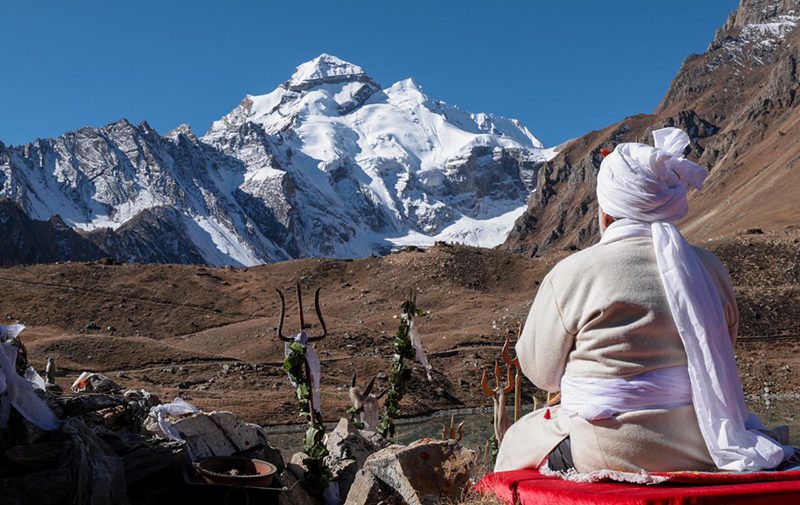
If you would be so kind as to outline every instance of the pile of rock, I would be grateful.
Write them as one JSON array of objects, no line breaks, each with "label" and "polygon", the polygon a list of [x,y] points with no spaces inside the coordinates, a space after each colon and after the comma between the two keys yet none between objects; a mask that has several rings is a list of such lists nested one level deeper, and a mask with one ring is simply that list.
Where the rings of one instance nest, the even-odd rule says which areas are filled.
[{"label": "pile of rock", "polygon": [[[230,412],[196,412],[187,416],[168,418],[167,422],[179,436],[171,437],[162,430],[157,414],[160,399],[145,391],[121,391],[105,394],[81,394],[77,396],[56,396],[44,390],[37,390],[38,394],[61,422],[57,430],[43,431],[12,408],[8,428],[0,431],[0,503],[12,505],[74,503],[109,504],[147,503],[157,500],[181,500],[182,473],[191,459],[215,456],[239,456],[264,460],[276,465],[279,474],[286,473],[281,452],[269,445],[264,428],[243,421]],[[282,497],[280,504],[312,503],[300,485]]]},{"label": "pile of rock", "polygon": [[60,421],[58,429],[48,431],[42,430],[12,409],[7,429],[0,431],[0,503],[8,504],[107,503],[129,503],[133,496],[142,495],[151,486],[153,477],[164,476],[185,454],[185,443],[151,437],[142,432],[143,424],[152,406],[158,403],[158,397],[142,392],[129,392],[123,395],[84,395],[72,397],[57,397],[43,390],[37,390],[38,394]]},{"label": "pile of rock", "polygon": [[[411,505],[437,503],[443,500],[456,501],[462,497],[467,489],[475,467],[475,453],[463,447],[455,440],[422,439],[407,446],[390,444],[376,433],[357,429],[345,419],[341,419],[337,426],[327,437],[326,446],[329,452],[326,463],[333,476],[332,486],[337,488],[340,502],[348,505],[401,504]],[[297,479],[302,480],[305,470],[302,464],[305,454],[296,452],[288,466],[289,472]]]},{"label": "pile of rock", "polygon": [[[74,396],[56,396],[43,388],[36,392],[60,421],[58,429],[49,431],[42,430],[12,409],[8,429],[0,430],[0,504],[118,504],[181,501],[190,461],[217,456],[238,456],[271,462],[278,470],[277,486],[284,486],[275,503],[282,505],[310,505],[326,502],[354,504],[398,503],[417,504],[434,503],[443,499],[456,500],[464,493],[474,467],[474,454],[453,440],[421,440],[407,446],[392,445],[376,433],[358,429],[343,418],[327,437],[326,446],[329,452],[325,462],[334,478],[324,498],[304,490],[304,454],[297,452],[286,466],[280,451],[270,446],[266,431],[260,426],[243,421],[230,412],[202,412],[180,399],[165,405],[154,395],[148,392],[112,388],[106,393],[85,393]],[[101,375],[86,383],[105,383]]]},{"label": "pile of rock", "polygon": [[454,502],[462,498],[470,482],[475,462],[475,452],[462,447],[456,440],[445,440],[423,439],[412,443],[408,446],[392,445],[370,456],[357,474],[346,500],[347,505],[361,505],[381,503],[405,503],[412,505],[435,503],[445,500]]}]

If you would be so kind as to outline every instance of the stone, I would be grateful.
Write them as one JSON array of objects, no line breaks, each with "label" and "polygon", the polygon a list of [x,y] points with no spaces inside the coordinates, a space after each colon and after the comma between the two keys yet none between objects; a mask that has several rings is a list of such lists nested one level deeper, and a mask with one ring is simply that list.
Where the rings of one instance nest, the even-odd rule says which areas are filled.
[{"label": "stone", "polygon": [[294,475],[297,480],[302,480],[304,476],[307,471],[307,467],[304,463],[304,460],[308,458],[307,454],[303,452],[298,452],[293,454],[288,465],[287,464],[287,469]]},{"label": "stone", "polygon": [[63,388],[57,384],[53,383],[45,383],[45,390],[50,393],[53,394],[59,394],[63,393]]},{"label": "stone", "polygon": [[68,417],[80,416],[84,414],[101,410],[121,405],[124,401],[119,398],[106,395],[101,395],[82,395],[73,397],[59,398],[58,401],[63,411],[63,416]]},{"label": "stone", "polygon": [[361,467],[368,457],[379,450],[389,446],[389,442],[379,435],[377,433],[359,429],[354,426],[345,418],[341,418],[335,429],[327,435],[326,446],[329,452],[329,457],[339,459],[355,459]]},{"label": "stone", "polygon": [[216,456],[229,456],[236,452],[252,447],[258,443],[258,438],[255,432],[243,433],[240,429],[236,434],[236,440],[229,438],[226,433],[212,418],[213,414],[199,413],[179,420],[171,424],[180,434],[181,438],[186,441],[194,458],[202,458]]},{"label": "stone", "polygon": [[[245,422],[230,412],[214,412],[209,413],[200,412],[176,421],[172,425],[186,442],[190,453],[195,459],[206,457],[240,455],[262,459],[273,464],[280,470],[285,466],[280,451],[269,445],[266,431],[258,425]],[[155,429],[158,424],[148,423],[149,429]]]},{"label": "stone", "polygon": [[356,475],[355,480],[344,502],[345,505],[390,505],[402,503],[402,498],[390,487],[378,479],[371,471],[359,470]]},{"label": "stone", "polygon": [[356,477],[357,471],[362,467],[369,456],[381,449],[388,446],[389,442],[376,433],[355,428],[347,419],[342,418],[333,431],[328,434],[326,444],[329,454],[325,462],[332,474],[334,479],[339,485],[340,496],[347,496],[348,492]]},{"label": "stone", "polygon": [[56,369],[55,362],[53,357],[47,357],[47,363],[45,373],[46,385],[55,384]]},{"label": "stone", "polygon": [[[379,451],[368,458],[364,465],[363,470],[371,473],[380,481],[387,485],[409,505],[433,504],[445,500],[456,501],[461,498],[468,483],[473,464],[474,452],[463,447],[455,440],[422,439],[407,446],[393,445]],[[354,491],[363,492],[360,482],[358,489],[353,483]]]},{"label": "stone", "polygon": [[317,505],[318,502],[311,497],[300,484],[298,478],[288,468],[280,474],[280,478],[287,490],[279,494],[278,505]]}]

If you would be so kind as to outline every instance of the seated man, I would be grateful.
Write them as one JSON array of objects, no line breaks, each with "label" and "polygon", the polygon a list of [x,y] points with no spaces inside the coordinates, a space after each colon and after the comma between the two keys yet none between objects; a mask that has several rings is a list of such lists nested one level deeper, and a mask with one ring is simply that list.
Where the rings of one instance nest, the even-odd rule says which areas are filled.
[{"label": "seated man", "polygon": [[687,187],[701,188],[707,172],[682,156],[689,136],[675,127],[654,131],[655,147],[633,143],[622,144],[604,158],[598,174],[597,196],[602,237],[599,244],[564,259],[543,279],[516,348],[523,372],[539,389],[562,392],[562,406],[529,413],[512,426],[503,438],[495,468],[496,472],[549,464],[550,469],[576,468],[580,473],[604,469],[623,471],[757,470],[774,468],[793,455],[793,448],[782,444],[746,408],[732,348],[737,335],[738,312],[727,270],[713,254],[690,246],[672,223],[688,214]]}]

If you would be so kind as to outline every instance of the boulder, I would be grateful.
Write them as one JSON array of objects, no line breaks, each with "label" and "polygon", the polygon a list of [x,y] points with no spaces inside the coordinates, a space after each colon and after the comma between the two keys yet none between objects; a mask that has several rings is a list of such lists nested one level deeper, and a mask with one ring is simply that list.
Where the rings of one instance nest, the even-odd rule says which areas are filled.
[{"label": "boulder", "polygon": [[270,446],[267,439],[266,431],[258,425],[245,422],[230,412],[214,412],[208,413],[200,412],[173,422],[172,426],[180,434],[180,438],[186,441],[190,453],[193,459],[216,456],[228,456],[235,455],[262,459],[275,465],[280,471],[285,467],[280,451]]},{"label": "boulder", "polygon": [[361,470],[358,471],[344,503],[346,505],[391,505],[403,503],[402,498],[389,486],[376,477],[374,474],[367,470]]},{"label": "boulder", "polygon": [[327,437],[326,444],[329,454],[325,462],[332,474],[334,481],[338,483],[341,497],[347,496],[350,488],[356,478],[356,474],[363,466],[367,458],[379,450],[389,445],[389,442],[375,432],[361,430],[355,427],[346,419],[342,418],[336,427]]},{"label": "boulder", "polygon": [[304,478],[305,474],[308,470],[307,466],[305,465],[304,460],[308,458],[307,454],[303,452],[298,452],[293,454],[287,467],[288,471],[292,473],[296,479],[301,480]]},{"label": "boulder", "polygon": [[[371,473],[376,479],[389,487],[409,505],[433,504],[443,500],[457,501],[461,498],[468,483],[474,460],[474,451],[461,447],[456,440],[445,440],[423,439],[406,446],[392,445],[375,453],[366,460],[363,467],[363,472]],[[368,477],[359,476],[349,492],[354,495],[351,501],[349,494],[347,503],[359,503],[356,499],[373,492],[374,484],[370,483]]]},{"label": "boulder", "polygon": [[345,459],[352,459],[358,462],[359,467],[362,466],[368,457],[379,450],[390,445],[389,442],[375,432],[361,430],[352,425],[347,419],[342,417],[334,430],[327,435],[326,446],[329,452],[329,458],[342,460]]}]

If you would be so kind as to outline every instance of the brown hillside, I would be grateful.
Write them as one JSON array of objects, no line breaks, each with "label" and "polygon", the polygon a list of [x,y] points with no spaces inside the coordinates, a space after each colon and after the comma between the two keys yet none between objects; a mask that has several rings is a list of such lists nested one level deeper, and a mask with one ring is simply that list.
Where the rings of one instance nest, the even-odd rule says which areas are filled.
[{"label": "brown hillside", "polygon": [[651,142],[650,131],[666,126],[678,126],[689,132],[693,139],[690,156],[711,171],[704,192],[690,195],[691,213],[680,225],[690,239],[704,240],[755,227],[774,229],[800,224],[800,171],[797,166],[800,155],[800,136],[797,92],[800,85],[796,68],[800,53],[800,16],[800,0],[742,0],[740,6],[717,33],[707,52],[687,58],[660,105],[653,114],[633,116],[599,131],[592,132],[573,141],[539,172],[537,191],[530,198],[528,211],[519,218],[502,249],[530,255],[540,255],[550,250],[573,246],[584,247],[594,242],[597,236],[595,189],[597,171],[601,161],[600,148],[610,149],[622,142]]},{"label": "brown hillside", "polygon": [[[416,415],[435,410],[489,405],[479,389],[481,369],[497,360],[505,334],[515,335],[535,296],[537,283],[566,252],[530,259],[503,251],[439,245],[424,252],[412,251],[354,261],[319,259],[301,260],[251,268],[218,268],[141,264],[107,265],[98,262],[6,267],[0,270],[0,321],[7,325],[18,320],[29,327],[22,335],[33,364],[41,371],[50,355],[67,374],[58,381],[66,388],[84,370],[103,372],[128,388],[145,388],[169,399],[179,395],[205,409],[226,409],[262,424],[295,422],[293,392],[282,369],[283,347],[276,337],[278,299],[274,288],[290,290],[298,279],[306,291],[305,306],[314,332],[320,330],[312,309],[311,288],[322,287],[321,302],[331,335],[318,346],[323,365],[323,396],[328,420],[345,415],[348,383],[354,370],[363,381],[377,372],[388,373],[400,304],[411,286],[419,288],[418,303],[431,314],[420,322],[421,336],[435,370],[433,384],[428,383],[419,365],[414,365],[414,384],[402,403],[404,415]],[[730,269],[740,303],[742,341],[737,345],[745,388],[752,393],[769,386],[773,392],[798,392],[799,379],[791,372],[793,352],[800,348],[800,231],[730,236],[702,244],[718,254]],[[289,296],[287,329],[291,332],[297,325],[293,295]],[[535,390],[526,382],[527,402]],[[377,386],[387,386],[387,379],[380,378]]]}]

